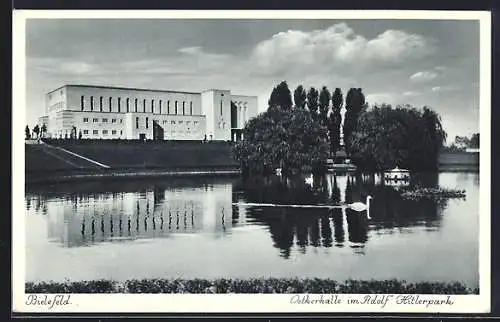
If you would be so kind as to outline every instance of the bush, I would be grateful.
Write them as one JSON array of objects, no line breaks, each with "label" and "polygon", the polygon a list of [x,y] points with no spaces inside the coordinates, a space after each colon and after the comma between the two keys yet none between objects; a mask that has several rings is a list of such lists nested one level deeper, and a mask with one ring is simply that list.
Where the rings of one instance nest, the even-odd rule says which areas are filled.
[{"label": "bush", "polygon": [[213,280],[203,279],[192,279],[188,280],[178,279],[150,279],[130,280],[123,282],[104,280],[69,282],[26,282],[25,287],[25,293],[262,293],[271,294],[276,293],[280,294],[299,293],[328,294],[467,294],[479,294],[479,288],[472,289],[458,282],[418,282],[408,283],[403,280],[354,280],[350,279],[342,283],[330,279],[310,278],[303,279],[299,278],[263,278],[241,279],[228,279],[222,278]]}]

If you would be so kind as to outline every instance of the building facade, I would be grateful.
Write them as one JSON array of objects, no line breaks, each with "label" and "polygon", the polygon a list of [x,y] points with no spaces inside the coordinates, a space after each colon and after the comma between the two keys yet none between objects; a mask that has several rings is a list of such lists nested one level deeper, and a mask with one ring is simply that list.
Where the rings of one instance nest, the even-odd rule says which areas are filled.
[{"label": "building facade", "polygon": [[39,125],[45,124],[47,128],[47,136],[55,138],[68,138],[72,136],[91,139],[130,139],[165,140],[238,140],[241,136],[241,131],[248,120],[258,114],[257,96],[232,95],[229,90],[210,89],[201,93],[125,88],[83,85],[65,85],[46,94],[46,115],[39,118]]}]

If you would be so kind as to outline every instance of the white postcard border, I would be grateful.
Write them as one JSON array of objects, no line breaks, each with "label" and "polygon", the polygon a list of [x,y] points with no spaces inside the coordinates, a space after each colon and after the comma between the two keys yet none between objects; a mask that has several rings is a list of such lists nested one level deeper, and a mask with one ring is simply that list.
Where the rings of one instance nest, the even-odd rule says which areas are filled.
[{"label": "white postcard border", "polygon": [[[281,312],[386,312],[397,313],[402,312],[425,313],[437,312],[446,313],[489,313],[491,304],[490,213],[491,198],[490,194],[491,82],[491,13],[487,11],[386,11],[382,10],[292,11],[236,11],[232,10],[216,11],[107,10],[13,10],[13,49],[12,162],[12,307],[14,312],[46,312],[50,313],[65,312],[122,312],[126,313],[137,312]],[[396,295],[382,308],[380,304],[345,304],[348,298],[362,299],[364,295],[344,294],[338,296],[344,300],[344,304],[290,304],[292,295],[244,294],[199,294],[166,294],[162,295],[146,294],[94,294],[90,295],[72,294],[69,305],[51,307],[27,305],[28,297],[24,292],[25,252],[24,205],[24,132],[26,97],[25,21],[31,18],[50,19],[67,18],[71,19],[86,18],[169,19],[255,19],[393,19],[480,20],[480,119],[481,139],[480,162],[480,200],[479,251],[480,295],[454,295],[449,297],[455,304],[447,306],[405,305],[396,303]],[[446,296],[426,295],[418,295],[420,299],[446,298]]]}]

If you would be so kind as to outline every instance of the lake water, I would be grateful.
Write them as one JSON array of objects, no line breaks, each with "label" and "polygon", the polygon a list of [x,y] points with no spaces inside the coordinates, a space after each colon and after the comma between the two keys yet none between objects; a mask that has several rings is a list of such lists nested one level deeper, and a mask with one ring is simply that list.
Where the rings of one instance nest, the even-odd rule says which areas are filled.
[{"label": "lake water", "polygon": [[[466,199],[451,199],[444,202],[403,200],[396,190],[381,185],[379,176],[328,175],[309,184],[302,181],[282,182],[277,178],[243,183],[237,178],[207,178],[101,181],[26,187],[25,206],[26,232],[26,281],[107,279],[122,280],[135,278],[298,277],[322,277],[342,281],[346,279],[403,279],[409,281],[461,281],[471,287],[478,287],[479,173],[449,173],[414,175],[412,184],[466,189]],[[248,206],[243,203],[271,203],[304,205],[333,204],[365,200],[367,194],[372,196],[369,220],[365,212],[357,213],[345,208],[321,209]]]}]

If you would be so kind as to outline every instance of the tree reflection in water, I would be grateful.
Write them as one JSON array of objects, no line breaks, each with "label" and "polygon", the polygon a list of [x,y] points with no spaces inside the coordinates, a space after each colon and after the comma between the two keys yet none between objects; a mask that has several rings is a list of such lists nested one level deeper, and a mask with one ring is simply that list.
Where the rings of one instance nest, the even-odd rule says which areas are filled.
[{"label": "tree reflection in water", "polygon": [[[447,205],[430,200],[412,201],[402,199],[397,189],[383,185],[376,175],[346,175],[337,176],[331,175],[315,178],[313,185],[308,187],[299,177],[296,181],[277,178],[255,179],[245,182],[240,188],[237,202],[287,204],[345,204],[359,201],[364,202],[369,194],[373,197],[370,210],[371,221],[367,219],[366,212],[357,212],[347,208],[328,209],[251,207],[247,211],[250,217],[268,227],[275,247],[279,248],[282,256],[288,259],[295,244],[299,252],[304,253],[310,248],[325,247],[345,247],[346,243],[358,253],[363,254],[362,250],[369,239],[370,232],[381,233],[393,233],[395,229],[409,233],[413,228],[424,227],[441,227],[441,212]],[[434,186],[438,185],[437,174],[417,174],[411,184],[423,186]],[[341,178],[344,185],[344,200],[342,200],[339,184]],[[239,215],[235,210],[235,218]]]}]

